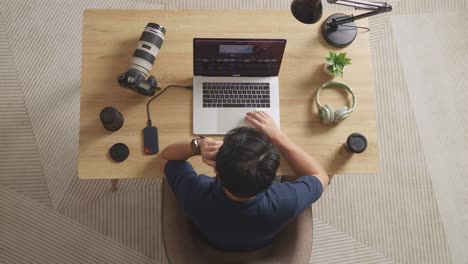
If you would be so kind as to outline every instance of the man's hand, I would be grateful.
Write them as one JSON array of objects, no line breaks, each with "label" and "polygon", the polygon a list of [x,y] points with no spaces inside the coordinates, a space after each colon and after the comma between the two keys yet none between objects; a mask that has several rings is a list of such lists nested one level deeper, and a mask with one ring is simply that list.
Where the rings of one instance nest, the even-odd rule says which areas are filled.
[{"label": "man's hand", "polygon": [[223,143],[223,141],[214,141],[213,139],[209,138],[203,138],[198,141],[200,150],[200,152],[203,162],[212,167],[215,167],[216,163],[215,164],[217,154],[219,149]]},{"label": "man's hand", "polygon": [[245,120],[264,133],[274,142],[278,140],[285,134],[278,128],[273,119],[265,112],[248,112],[245,118]]}]

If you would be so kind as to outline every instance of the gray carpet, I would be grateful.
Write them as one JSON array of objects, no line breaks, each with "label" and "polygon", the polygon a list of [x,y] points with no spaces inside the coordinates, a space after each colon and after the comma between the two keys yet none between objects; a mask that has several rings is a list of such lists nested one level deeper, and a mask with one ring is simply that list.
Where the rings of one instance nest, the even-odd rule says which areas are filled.
[{"label": "gray carpet", "polygon": [[[77,174],[82,11],[86,8],[153,9],[289,9],[290,1],[164,0],[145,1],[141,0],[71,1],[49,0],[37,2],[7,0],[0,3],[0,235],[0,263],[166,263],[160,232],[160,180],[123,180],[117,193],[111,193],[108,181],[78,180]],[[468,263],[466,250],[468,238],[466,179],[467,130],[463,100],[467,98],[465,70],[467,34],[465,17],[468,1],[424,1],[397,0],[389,2],[395,7],[393,13],[370,18],[373,73],[375,82],[380,150],[381,172],[375,175],[337,175],[328,191],[314,207],[314,251],[310,263]],[[439,33],[441,24],[450,27],[450,31]],[[326,9],[344,9],[342,7],[325,4]],[[434,19],[425,13],[438,14]]]},{"label": "gray carpet", "polygon": [[427,164],[439,210],[453,258],[468,261],[468,193],[468,180],[467,176],[468,168],[468,119],[466,113],[468,109],[468,84],[467,66],[468,56],[468,32],[465,27],[468,23],[468,14],[459,12],[434,15],[427,14],[407,16],[393,16],[391,20],[399,55],[407,84],[409,95]]},{"label": "gray carpet", "polygon": [[155,263],[151,259],[136,252],[121,244],[91,230],[63,216],[49,208],[43,206],[7,188],[0,186],[0,263],[10,264],[17,263],[118,263],[126,264],[131,263]]},{"label": "gray carpet", "polygon": [[34,135],[18,77],[16,69],[16,65],[10,48],[8,36],[3,21],[3,17],[0,17],[0,83],[0,166],[0,185],[7,187],[36,201],[41,204],[50,207],[52,206],[47,184],[44,177],[43,170]]}]

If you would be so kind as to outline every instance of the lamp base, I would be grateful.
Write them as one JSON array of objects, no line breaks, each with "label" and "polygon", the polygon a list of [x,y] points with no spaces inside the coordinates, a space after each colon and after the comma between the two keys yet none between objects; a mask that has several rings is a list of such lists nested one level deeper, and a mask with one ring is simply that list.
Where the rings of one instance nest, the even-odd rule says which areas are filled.
[{"label": "lamp base", "polygon": [[322,34],[323,38],[327,41],[327,43],[334,47],[343,48],[347,46],[353,42],[357,35],[357,30],[356,25],[353,21],[342,25],[336,26],[330,25],[334,18],[335,19],[349,17],[348,15],[340,13],[336,13],[328,17],[324,23],[322,29]]}]

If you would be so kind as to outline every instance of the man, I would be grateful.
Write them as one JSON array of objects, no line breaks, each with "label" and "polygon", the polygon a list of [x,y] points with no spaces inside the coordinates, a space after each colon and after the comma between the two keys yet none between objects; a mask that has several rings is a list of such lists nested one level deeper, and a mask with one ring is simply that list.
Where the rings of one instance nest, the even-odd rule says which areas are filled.
[{"label": "man", "polygon": [[[241,127],[232,130],[224,137],[224,141],[215,141],[209,138],[194,139],[191,144],[187,142],[173,144],[165,148],[161,154],[163,158],[169,160],[165,166],[165,173],[169,184],[175,192],[177,199],[192,222],[195,229],[207,243],[222,250],[235,251],[255,250],[268,245],[287,223],[318,199],[327,186],[329,181],[327,174],[317,161],[294,143],[282,132],[265,112],[249,112],[245,118],[254,128]],[[279,156],[278,149],[288,161],[297,175],[302,177],[291,183],[283,183],[273,182],[279,165]],[[216,178],[197,174],[186,160],[191,157],[200,154],[203,161],[214,168]]]}]

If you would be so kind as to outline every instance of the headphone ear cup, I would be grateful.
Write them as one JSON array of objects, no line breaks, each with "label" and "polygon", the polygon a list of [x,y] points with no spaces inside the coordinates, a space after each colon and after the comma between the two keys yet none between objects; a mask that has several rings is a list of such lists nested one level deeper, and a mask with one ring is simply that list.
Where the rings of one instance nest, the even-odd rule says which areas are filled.
[{"label": "headphone ear cup", "polygon": [[348,111],[349,111],[348,107],[346,106],[344,106],[340,108],[335,112],[335,122],[337,122],[337,123],[347,118],[349,115]]},{"label": "headphone ear cup", "polygon": [[319,111],[320,118],[321,120],[324,124],[328,124],[334,122],[335,115],[334,111],[332,107],[328,105],[324,105]]}]

